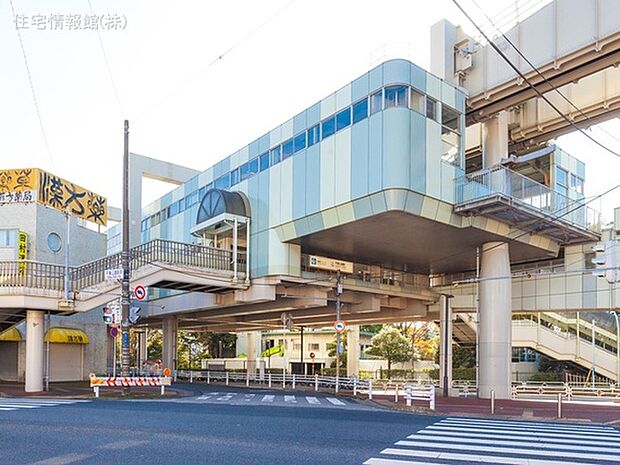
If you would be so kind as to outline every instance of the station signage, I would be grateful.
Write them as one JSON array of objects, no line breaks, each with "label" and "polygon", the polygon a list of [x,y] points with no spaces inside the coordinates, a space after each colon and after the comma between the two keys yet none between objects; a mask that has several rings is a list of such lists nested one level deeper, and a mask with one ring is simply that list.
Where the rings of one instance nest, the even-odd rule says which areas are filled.
[{"label": "station signage", "polygon": [[353,273],[353,262],[344,261],[315,255],[310,255],[308,265],[313,268],[330,271],[340,271],[344,273],[351,274]]}]

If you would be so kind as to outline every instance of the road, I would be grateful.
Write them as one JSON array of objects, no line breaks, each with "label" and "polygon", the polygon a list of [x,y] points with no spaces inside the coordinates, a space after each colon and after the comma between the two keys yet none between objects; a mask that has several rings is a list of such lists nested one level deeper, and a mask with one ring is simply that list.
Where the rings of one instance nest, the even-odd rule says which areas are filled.
[{"label": "road", "polygon": [[139,463],[160,464],[274,464],[428,465],[441,464],[503,463],[519,465],[620,464],[620,430],[604,426],[440,417],[391,412],[346,399],[312,393],[254,390],[203,386],[193,397],[169,400],[137,401],[102,400],[74,402],[70,400],[0,399],[0,464],[30,465],[109,464]]}]

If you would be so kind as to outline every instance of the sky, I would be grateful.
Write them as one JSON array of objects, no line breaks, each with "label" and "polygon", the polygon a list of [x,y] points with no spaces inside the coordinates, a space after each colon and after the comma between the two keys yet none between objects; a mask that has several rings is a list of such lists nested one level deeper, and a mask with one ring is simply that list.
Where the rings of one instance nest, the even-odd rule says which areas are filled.
[{"label": "sky", "polygon": [[[378,64],[382,59],[401,56],[429,69],[429,33],[431,25],[443,18],[474,31],[450,0],[253,0],[204,1],[112,0],[13,0],[0,2],[0,168],[41,167],[107,197],[110,205],[120,206],[123,142],[123,119],[130,120],[130,151],[202,170],[222,159]],[[609,154],[580,134],[571,134],[556,141],[563,149],[587,163],[585,194],[592,197],[618,182],[620,159]],[[49,20],[52,15],[118,15],[122,24],[119,30],[49,30],[39,30],[30,23],[20,31],[42,124],[41,129],[10,3],[18,16],[42,15]],[[476,0],[491,17],[514,7],[514,0]],[[591,205],[611,220],[614,206],[620,206],[620,190]],[[150,202],[169,190],[171,186],[146,180],[144,202]],[[619,152],[620,143],[599,128],[592,128],[592,135]],[[459,0],[478,22],[484,19],[473,0]],[[609,132],[620,135],[620,124],[615,119],[602,125]],[[547,1],[521,0],[520,5],[541,4]]]}]

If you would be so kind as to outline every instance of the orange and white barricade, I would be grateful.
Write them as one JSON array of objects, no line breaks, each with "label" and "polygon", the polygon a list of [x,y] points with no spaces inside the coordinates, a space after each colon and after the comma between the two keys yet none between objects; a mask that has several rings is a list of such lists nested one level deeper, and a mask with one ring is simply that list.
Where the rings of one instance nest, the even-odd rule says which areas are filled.
[{"label": "orange and white barricade", "polygon": [[90,378],[90,387],[92,387],[96,398],[99,398],[99,389],[102,387],[136,387],[161,386],[161,395],[164,395],[165,386],[171,386],[171,377],[156,377],[152,376],[130,377],[98,377],[91,373]]}]

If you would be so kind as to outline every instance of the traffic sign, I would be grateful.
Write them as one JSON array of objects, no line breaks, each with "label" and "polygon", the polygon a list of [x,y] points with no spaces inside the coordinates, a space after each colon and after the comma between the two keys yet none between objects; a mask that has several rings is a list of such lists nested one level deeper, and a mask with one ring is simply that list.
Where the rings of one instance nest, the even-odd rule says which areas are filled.
[{"label": "traffic sign", "polygon": [[346,327],[345,321],[339,320],[334,323],[334,328],[338,333],[342,333],[345,331]]},{"label": "traffic sign", "polygon": [[[121,324],[122,320],[122,309],[118,301],[112,301],[108,306],[108,311],[111,313],[112,319],[111,323],[117,325]],[[104,311],[104,319],[105,317],[105,309]]]},{"label": "traffic sign", "polygon": [[108,280],[122,280],[123,278],[123,270],[122,268],[118,268],[116,269],[106,269],[105,272],[105,279]]},{"label": "traffic sign", "polygon": [[168,377],[170,376],[171,372],[170,368],[166,367],[167,368],[164,368],[163,372],[163,376]]},{"label": "traffic sign", "polygon": [[118,327],[114,326],[113,326],[109,328],[109,333],[112,338],[116,338],[118,336],[119,332]]},{"label": "traffic sign", "polygon": [[134,289],[134,295],[137,300],[141,301],[145,299],[146,295],[146,291],[145,287],[141,285],[137,285]]},{"label": "traffic sign", "polygon": [[310,353],[309,355],[311,359],[314,359],[315,358],[315,354],[314,352],[310,352]]}]

